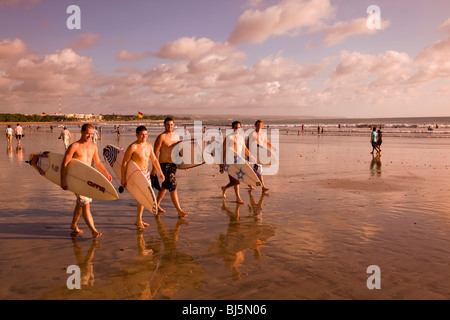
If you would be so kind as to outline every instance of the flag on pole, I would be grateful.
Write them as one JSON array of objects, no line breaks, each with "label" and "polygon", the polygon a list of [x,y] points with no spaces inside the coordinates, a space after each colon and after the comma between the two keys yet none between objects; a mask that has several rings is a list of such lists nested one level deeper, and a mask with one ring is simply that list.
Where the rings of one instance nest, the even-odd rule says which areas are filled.
[{"label": "flag on pole", "polygon": [[143,112],[142,114],[139,110],[138,112],[138,116],[139,118],[143,118]]}]

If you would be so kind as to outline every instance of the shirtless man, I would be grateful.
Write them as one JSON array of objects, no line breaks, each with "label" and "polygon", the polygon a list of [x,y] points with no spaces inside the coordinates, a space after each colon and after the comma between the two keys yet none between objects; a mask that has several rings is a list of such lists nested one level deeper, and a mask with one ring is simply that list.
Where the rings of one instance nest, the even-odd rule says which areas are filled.
[{"label": "shirtless man", "polygon": [[[136,129],[136,134],[137,140],[131,144],[130,144],[125,153],[122,164],[121,175],[121,185],[126,188],[126,174],[127,166],[130,160],[134,161],[145,175],[148,180],[150,180],[149,160],[151,160],[154,168],[156,168],[159,174],[161,181],[164,181],[164,176],[151,144],[147,142],[148,136],[148,132],[146,126],[138,126]],[[136,226],[139,231],[149,226],[149,223],[143,222],[142,218],[144,207],[141,203],[137,202],[137,213]]]},{"label": "shirtless man", "polygon": [[[267,137],[266,133],[261,130],[264,126],[264,124],[262,120],[257,120],[255,123],[255,131],[250,134],[248,138],[248,143],[247,147],[248,149],[253,151],[254,148],[256,151],[259,146],[259,145],[266,146],[270,151],[271,149],[275,150],[275,149],[267,139]],[[265,192],[270,191],[268,190],[270,189],[265,186],[262,174],[260,174],[256,172],[256,173],[258,177],[261,182],[262,187],[262,191]],[[253,190],[254,188],[251,186],[248,187]],[[260,165],[259,161],[258,164]]]},{"label": "shirtless man", "polygon": [[[224,139],[223,144],[223,163],[219,165],[221,174],[223,172],[225,167],[224,164],[227,163],[227,154],[226,150],[232,149],[240,155],[244,151],[247,156],[256,162],[254,158],[250,153],[245,145],[245,141],[243,136],[241,135],[242,125],[239,121],[235,121],[232,123],[233,133],[229,135]],[[223,198],[226,198],[226,193],[227,189],[233,186],[235,191],[236,199],[237,204],[244,204],[244,202],[240,195],[240,181],[234,178],[230,175],[228,175],[229,179],[229,183],[225,186],[221,186]]]},{"label": "shirtless man", "polygon": [[[94,161],[96,168],[100,171],[111,181],[112,177],[108,173],[100,160],[97,147],[91,140],[94,133],[94,127],[89,124],[84,124],[81,129],[81,138],[77,141],[71,144],[66,151],[61,166],[61,187],[64,191],[68,189],[66,178],[67,172],[67,167],[72,158],[79,160],[89,165]],[[76,235],[81,234],[83,231],[78,228],[77,223],[81,215],[82,215],[91,232],[94,239],[99,237],[102,235],[95,227],[93,218],[90,209],[90,203],[92,199],[81,195],[77,195],[77,200],[76,205],[74,210],[71,228]]]},{"label": "shirtless man", "polygon": [[[158,212],[166,212],[160,206],[161,201],[167,190],[169,190],[172,201],[178,213],[178,217],[181,218],[186,217],[189,213],[182,210],[180,206],[177,190],[176,178],[175,177],[177,167],[175,163],[173,163],[171,153],[175,144],[180,141],[179,135],[173,132],[174,126],[174,118],[169,117],[164,120],[165,131],[156,138],[154,146],[154,151],[157,156],[159,153],[159,160],[162,171],[165,177],[164,181],[161,185],[161,189],[158,194],[157,198],[158,208]],[[151,172],[152,177],[156,174],[156,168],[154,166]]]}]

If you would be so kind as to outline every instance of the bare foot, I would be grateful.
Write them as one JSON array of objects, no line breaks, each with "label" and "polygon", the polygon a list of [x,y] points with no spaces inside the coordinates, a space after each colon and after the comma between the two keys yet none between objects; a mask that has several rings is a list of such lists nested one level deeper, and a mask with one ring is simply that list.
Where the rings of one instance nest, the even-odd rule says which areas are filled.
[{"label": "bare foot", "polygon": [[262,187],[262,191],[264,192],[268,192],[270,189],[266,187]]},{"label": "bare foot", "polygon": [[102,233],[101,233],[97,231],[98,232],[92,232],[92,235],[93,239],[96,239],[100,237],[101,235],[102,237]]},{"label": "bare foot", "polygon": [[250,190],[254,190],[254,187],[250,185],[248,185],[248,187]]},{"label": "bare foot", "polygon": [[138,230],[142,230],[150,225],[148,224],[150,223],[147,223],[142,221],[139,223],[140,222],[136,222],[136,224],[135,224]]},{"label": "bare foot", "polygon": [[83,233],[84,232],[75,225],[74,227],[72,224],[71,228],[73,236],[74,235],[79,235]]},{"label": "bare foot", "polygon": [[222,192],[222,197],[225,198],[226,198],[226,193],[225,195],[227,188],[225,187],[221,187],[223,194]]},{"label": "bare foot", "polygon": [[178,213],[178,218],[183,218],[189,215],[189,212],[185,212],[181,210],[179,210]]},{"label": "bare foot", "polygon": [[158,207],[158,217],[161,213],[165,213],[167,211],[163,209],[159,206]]},{"label": "bare foot", "polygon": [[236,200],[236,203],[241,204],[245,204],[245,202],[240,198]]}]

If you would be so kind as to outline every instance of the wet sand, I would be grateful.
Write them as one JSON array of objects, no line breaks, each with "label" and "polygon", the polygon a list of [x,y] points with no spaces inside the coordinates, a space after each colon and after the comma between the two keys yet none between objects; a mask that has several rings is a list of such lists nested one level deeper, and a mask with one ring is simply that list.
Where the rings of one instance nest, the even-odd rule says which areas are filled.
[{"label": "wet sand", "polygon": [[[185,219],[179,219],[167,194],[161,206],[168,211],[157,220],[146,210],[143,219],[151,225],[141,233],[134,228],[136,201],[127,193],[123,193],[118,201],[110,202],[93,200],[92,209],[96,226],[104,236],[93,241],[82,219],[78,226],[86,232],[75,239],[70,236],[70,225],[75,198],[43,178],[26,163],[29,154],[46,150],[64,152],[57,129],[52,133],[42,130],[27,132],[22,144],[22,150],[16,150],[15,140],[11,151],[7,149],[5,140],[0,141],[0,202],[0,299],[190,299],[197,300],[256,299],[267,300],[328,299],[448,299],[450,295],[450,248],[448,244],[450,225],[450,141],[446,139],[395,137],[384,136],[381,158],[372,157],[368,137],[354,136],[280,135],[280,167],[277,175],[264,177],[270,192],[264,196],[259,189],[251,192],[243,185],[240,193],[246,204],[235,204],[232,188],[228,192],[226,201],[222,200],[220,187],[228,182],[227,176],[220,174],[217,166],[205,165],[187,171],[177,171],[180,204],[191,214]],[[79,265],[82,275],[82,289],[70,291],[65,284],[69,276],[65,270],[71,265]],[[381,289],[368,290],[366,283],[369,265],[378,265],[381,271]],[[115,135],[104,133],[99,145],[100,150],[109,143],[126,147],[134,139],[132,134],[123,134],[118,142]],[[155,132],[151,131],[149,141],[154,142]]]}]

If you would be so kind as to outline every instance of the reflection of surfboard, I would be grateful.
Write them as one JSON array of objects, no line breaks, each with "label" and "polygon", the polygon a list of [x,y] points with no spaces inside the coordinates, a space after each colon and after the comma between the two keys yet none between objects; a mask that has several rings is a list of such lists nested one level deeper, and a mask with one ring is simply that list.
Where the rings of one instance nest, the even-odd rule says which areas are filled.
[{"label": "reflection of surfboard", "polygon": [[[130,160],[127,166],[126,177],[126,190],[140,203],[147,209],[154,214],[157,215],[157,201],[150,182],[147,179],[144,174],[134,161]],[[112,168],[117,177],[120,179],[121,175],[121,167],[124,155],[124,153],[117,146],[109,145],[103,149],[103,156]]]},{"label": "reflection of surfboard", "polygon": [[191,139],[189,140],[184,140],[179,142],[173,147],[172,152],[172,161],[177,164],[177,169],[187,169],[199,166],[205,163],[203,156],[203,152],[202,145],[195,139]]},{"label": "reflection of surfboard", "polygon": [[246,184],[253,186],[260,186],[261,183],[258,177],[254,171],[252,166],[243,158],[232,149],[228,148],[226,152],[232,152],[234,160],[229,164],[227,160],[224,166],[224,171],[234,178]]},{"label": "reflection of surfboard", "polygon": [[[103,174],[93,167],[76,159],[72,159],[67,166],[67,178],[68,190],[80,195],[99,200],[115,200],[119,197],[114,187],[108,179]],[[64,155],[51,152],[44,152],[37,154],[31,154],[28,163],[43,176],[52,182],[60,186],[61,184],[61,174],[60,170]]]}]

